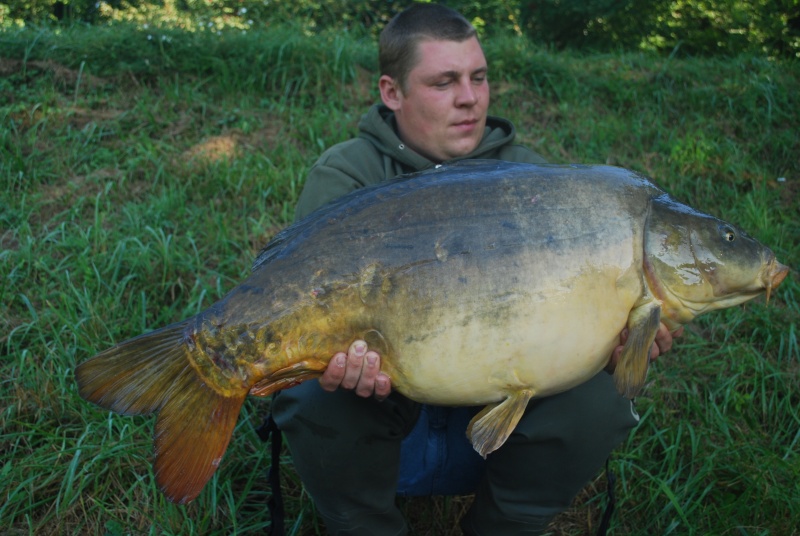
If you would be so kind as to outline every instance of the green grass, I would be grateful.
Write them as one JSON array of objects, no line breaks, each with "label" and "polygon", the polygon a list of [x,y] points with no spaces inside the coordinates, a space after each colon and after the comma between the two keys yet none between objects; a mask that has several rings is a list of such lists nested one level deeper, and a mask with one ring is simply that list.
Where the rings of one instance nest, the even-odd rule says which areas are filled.
[{"label": "green grass", "polygon": [[[376,97],[375,44],[345,34],[305,37],[289,29],[189,33],[116,25],[108,27],[32,28],[0,32],[0,499],[0,534],[249,534],[266,529],[267,451],[254,432],[266,408],[266,401],[248,401],[221,467],[199,498],[188,507],[169,504],[156,489],[151,470],[151,418],[120,417],[94,408],[79,399],[72,376],[73,366],[114,342],[191,315],[212,303],[243,278],[259,248],[292,218],[293,207],[309,167],[324,148],[353,135],[359,116]],[[648,390],[639,400],[642,424],[613,458],[619,504],[612,528],[615,534],[800,535],[800,297],[796,268],[800,262],[800,65],[754,58],[680,60],[625,53],[585,55],[547,51],[515,38],[499,38],[486,44],[492,69],[493,113],[514,119],[521,140],[555,162],[611,162],[645,172],[681,200],[740,225],[774,249],[781,261],[795,269],[767,307],[760,301],[699,319],[653,369]],[[402,501],[417,534],[456,534],[455,521],[470,501],[462,497]],[[552,527],[556,534],[583,534],[597,528],[606,483],[600,475]],[[294,535],[323,533],[311,504],[285,458],[289,527]]]}]

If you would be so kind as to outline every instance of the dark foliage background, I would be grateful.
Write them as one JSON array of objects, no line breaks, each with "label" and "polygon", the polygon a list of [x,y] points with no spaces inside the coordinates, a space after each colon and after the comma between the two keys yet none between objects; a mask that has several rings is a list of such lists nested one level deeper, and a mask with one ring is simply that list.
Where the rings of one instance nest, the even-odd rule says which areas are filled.
[{"label": "dark foliage background", "polygon": [[[664,54],[699,55],[733,55],[749,53],[796,59],[800,56],[800,0],[486,0],[454,0],[446,3],[464,13],[485,33],[525,33],[535,41],[560,49],[569,48],[598,50],[649,49]],[[40,23],[47,20],[76,21],[99,23],[136,15],[146,20],[150,8],[157,6],[193,16],[205,16],[211,20],[262,27],[294,20],[310,33],[332,28],[376,34],[388,20],[411,2],[390,0],[164,0],[157,2],[142,0],[3,0],[0,4],[0,19],[5,24]]]}]

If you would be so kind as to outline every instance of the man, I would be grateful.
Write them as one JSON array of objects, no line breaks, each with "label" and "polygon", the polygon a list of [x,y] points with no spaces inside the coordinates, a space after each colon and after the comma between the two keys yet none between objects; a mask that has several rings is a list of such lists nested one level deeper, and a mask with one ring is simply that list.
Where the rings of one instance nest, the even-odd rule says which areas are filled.
[{"label": "man", "polygon": [[[360,122],[358,137],[327,150],[312,168],[296,209],[300,219],[320,206],[352,190],[406,173],[465,158],[487,158],[533,163],[546,162],[539,154],[513,143],[516,131],[509,121],[487,115],[489,96],[486,60],[474,28],[457,12],[436,4],[417,4],[396,16],[382,32],[379,45],[381,74],[379,83],[382,105],[373,106]],[[396,535],[408,533],[405,522],[395,505],[401,442],[417,421],[421,405],[391,391],[390,379],[380,372],[380,355],[368,349],[364,341],[355,341],[347,353],[336,354],[322,378],[279,393],[273,404],[273,417],[288,439],[295,466],[332,535]],[[532,401],[508,442],[486,459],[485,472],[471,508],[461,523],[466,535],[540,534],[555,515],[567,508],[578,491],[595,476],[610,452],[625,439],[639,419],[630,402],[617,394],[610,375],[602,372],[588,382],[565,393]],[[651,356],[668,350],[673,339],[663,325]],[[609,360],[612,369],[620,347]],[[476,411],[457,407],[454,411]]]}]

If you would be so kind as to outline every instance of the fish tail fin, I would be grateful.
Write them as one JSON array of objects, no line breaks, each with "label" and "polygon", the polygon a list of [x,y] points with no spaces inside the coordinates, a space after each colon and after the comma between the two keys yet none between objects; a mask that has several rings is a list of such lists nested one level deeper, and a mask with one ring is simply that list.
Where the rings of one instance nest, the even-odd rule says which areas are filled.
[{"label": "fish tail fin", "polygon": [[80,395],[85,399],[107,409],[126,415],[158,413],[155,429],[155,473],[160,489],[170,501],[184,504],[194,499],[216,470],[229,442],[247,391],[226,396],[207,384],[198,374],[188,358],[189,348],[184,341],[186,329],[191,321],[184,321],[123,342],[101,353],[77,367],[75,373]]},{"label": "fish tail fin", "polygon": [[159,413],[155,429],[155,473],[160,489],[170,501],[185,504],[196,498],[218,467],[230,441],[246,395],[246,390],[238,397],[224,396],[205,384],[192,370],[190,374],[182,375],[176,385],[180,386],[178,395],[169,398]]}]

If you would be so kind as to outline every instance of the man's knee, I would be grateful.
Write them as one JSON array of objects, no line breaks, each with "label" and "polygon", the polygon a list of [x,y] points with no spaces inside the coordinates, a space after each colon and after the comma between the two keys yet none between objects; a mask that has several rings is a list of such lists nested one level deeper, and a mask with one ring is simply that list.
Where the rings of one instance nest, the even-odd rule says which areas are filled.
[{"label": "man's knee", "polygon": [[611,451],[623,442],[638,421],[630,401],[618,395],[610,378],[605,372],[569,392],[532,402],[516,429],[502,448],[488,456],[485,475],[477,492],[475,502],[464,520],[463,527],[466,534],[538,534],[544,531],[552,518],[570,505],[575,496],[585,484],[597,475]]}]

